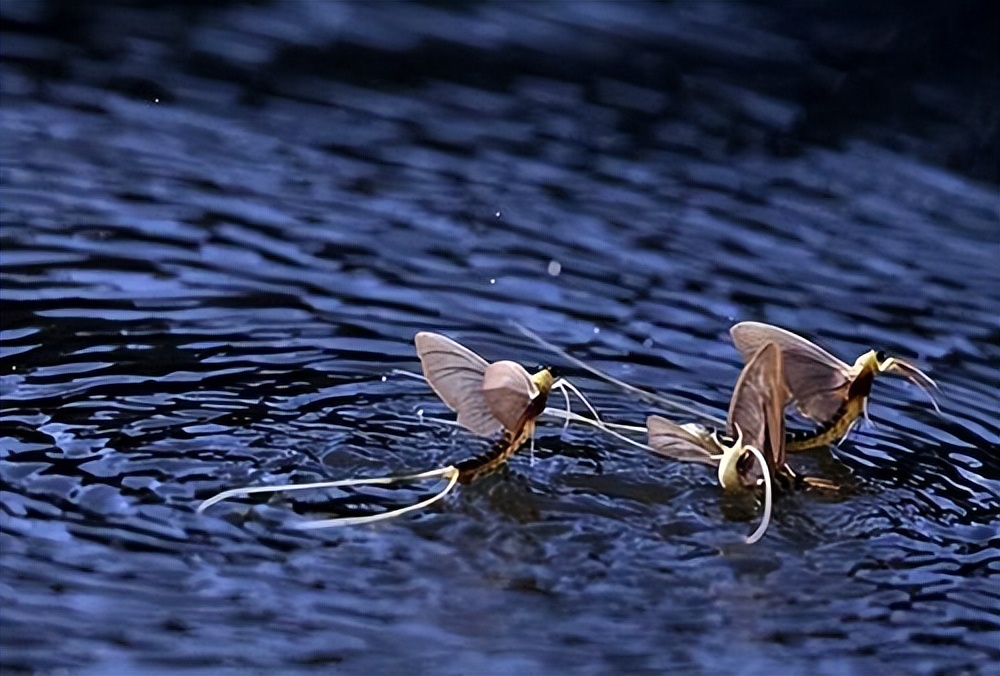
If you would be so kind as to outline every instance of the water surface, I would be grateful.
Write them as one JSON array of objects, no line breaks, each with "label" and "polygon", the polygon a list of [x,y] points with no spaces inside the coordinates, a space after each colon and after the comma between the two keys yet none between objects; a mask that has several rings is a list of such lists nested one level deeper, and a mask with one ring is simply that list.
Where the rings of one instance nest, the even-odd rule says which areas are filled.
[{"label": "water surface", "polygon": [[[295,43],[296,20],[267,37],[246,28],[252,7],[211,16],[193,28],[194,61],[173,66],[155,20],[124,43],[134,74],[117,74],[99,54],[71,53],[69,74],[39,81],[49,44],[6,27],[22,39],[0,71],[0,299],[2,664],[9,671],[224,673],[255,669],[357,673],[638,673],[989,674],[1000,662],[997,396],[1000,383],[1000,250],[996,187],[943,167],[865,127],[830,144],[805,143],[788,153],[768,144],[791,133],[800,104],[737,88],[710,68],[685,74],[681,94],[578,71],[505,71],[503,81],[471,82],[427,75],[405,83],[283,74],[252,97],[240,70],[197,74],[203,64],[271,63],[264,45]],[[489,358],[558,365],[611,420],[638,423],[657,409],[567,366],[519,334],[514,319],[619,378],[723,414],[741,363],[727,332],[736,320],[772,321],[817,341],[848,362],[873,346],[918,363],[941,384],[941,418],[917,388],[887,376],[874,384],[871,417],[841,448],[795,457],[795,467],[851,485],[847,500],[800,494],[779,501],[766,538],[752,547],[742,542],[755,523],[726,519],[712,471],[665,461],[585,429],[541,428],[534,463],[526,454],[425,512],[375,526],[302,533],[289,528],[296,520],[417,500],[422,488],[319,494],[193,512],[200,501],[225,488],[426,470],[481,452],[488,442],[427,419],[450,415],[425,384],[390,374],[419,368],[411,342],[417,330],[443,331]],[[464,35],[488,56],[520,39],[565,55],[567,26],[545,12],[514,14],[486,3],[470,37],[465,14],[409,5],[421,31]],[[405,54],[407,32],[386,30],[391,14],[360,11],[341,24],[332,6],[327,40]],[[621,35],[647,37],[642,14],[599,5]],[[667,48],[692,40],[677,14],[657,14]],[[774,33],[768,58],[793,61],[807,46]],[[709,12],[699,20],[707,53],[729,42],[708,40],[726,19]],[[574,31],[593,22],[582,4],[569,22]],[[617,37],[594,41],[597,59]]]}]

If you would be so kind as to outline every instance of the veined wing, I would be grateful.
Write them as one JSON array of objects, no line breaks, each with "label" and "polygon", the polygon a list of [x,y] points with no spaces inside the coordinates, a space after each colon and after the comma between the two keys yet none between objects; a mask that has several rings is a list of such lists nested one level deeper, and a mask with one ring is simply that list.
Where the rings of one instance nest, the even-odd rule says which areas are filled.
[{"label": "veined wing", "polygon": [[657,453],[677,460],[702,463],[714,466],[718,464],[718,460],[711,458],[713,452],[719,449],[713,449],[707,431],[704,437],[697,435],[684,427],[660,416],[652,415],[647,418],[648,445]]},{"label": "veined wing", "polygon": [[531,377],[521,365],[512,361],[499,361],[488,366],[485,371],[481,386],[482,392],[493,416],[501,422],[506,430],[516,430],[531,402],[540,392]]},{"label": "veined wing", "polygon": [[762,452],[771,466],[772,473],[785,464],[784,426],[784,410],[789,398],[787,387],[783,381],[782,366],[783,353],[776,343],[767,343],[754,354],[742,371],[734,389],[727,418],[729,435],[738,436],[737,427],[743,436],[743,444],[753,446]]},{"label": "veined wing", "polygon": [[483,390],[484,377],[489,364],[484,359],[467,348],[442,335],[428,332],[418,332],[415,337],[416,349],[421,362],[424,375],[431,387],[444,402],[458,414],[457,419],[459,424],[478,435],[493,436],[505,426],[492,412]]},{"label": "veined wing", "polygon": [[736,346],[748,361],[768,343],[772,343],[780,347],[784,377],[793,398],[802,414],[820,423],[825,423],[833,419],[846,399],[851,376],[849,366],[818,346],[799,336],[780,328],[757,322],[741,322],[731,328],[730,332]]},{"label": "veined wing", "polygon": [[762,366],[768,394],[765,400],[765,416],[767,428],[768,447],[762,451],[773,460],[772,470],[776,472],[784,467],[786,462],[786,450],[785,409],[791,398],[784,374],[784,357],[779,347],[772,343],[762,348],[761,352],[767,352],[763,357],[767,362]]}]

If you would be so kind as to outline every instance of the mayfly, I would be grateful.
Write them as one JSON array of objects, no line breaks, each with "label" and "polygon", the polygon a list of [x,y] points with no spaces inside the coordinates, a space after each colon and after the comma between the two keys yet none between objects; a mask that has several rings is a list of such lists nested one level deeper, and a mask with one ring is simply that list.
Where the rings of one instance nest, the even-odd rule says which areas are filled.
[{"label": "mayfly", "polygon": [[[418,334],[415,340],[423,368],[424,378],[450,408],[458,413],[457,424],[481,436],[492,436],[500,430],[501,416],[494,414],[491,421],[483,406],[474,406],[476,397],[458,397],[451,389],[451,378],[456,379],[455,388],[468,384],[458,378],[471,379],[472,383],[467,389],[472,390],[472,386],[489,371],[522,381],[527,377],[536,378],[543,372],[548,372],[552,378],[549,390],[560,390],[565,400],[565,409],[545,407],[540,414],[564,420],[564,428],[571,422],[579,422],[591,425],[630,444],[649,451],[647,446],[619,433],[614,430],[643,431],[643,429],[604,421],[580,390],[566,379],[555,377],[552,367],[546,367],[534,376],[529,376],[519,364],[507,361],[490,364],[469,349],[442,335],[424,332]],[[522,402],[510,392],[499,390],[500,394],[491,394],[487,405],[501,409],[505,406],[520,407]],[[571,411],[569,397],[570,391],[581,401],[594,418],[587,418]],[[420,378],[420,376],[407,371],[393,370],[394,374]],[[442,358],[446,359],[443,368],[439,362]],[[451,364],[458,359],[461,363]]]},{"label": "mayfly", "polygon": [[898,358],[888,357],[882,352],[873,350],[863,354],[850,366],[804,338],[777,327],[757,322],[740,322],[730,329],[734,343],[745,359],[750,359],[764,344],[773,343],[781,348],[785,380],[793,400],[801,413],[819,424],[817,430],[793,433],[787,440],[787,451],[797,451],[844,441],[862,414],[868,419],[867,404],[875,376],[882,373],[892,373],[904,376],[926,392],[939,415],[941,411],[930,388],[937,389],[937,384],[918,368]]},{"label": "mayfly", "polygon": [[728,444],[716,433],[698,424],[679,425],[659,416],[650,416],[647,421],[648,443],[655,452],[678,460],[699,462],[717,467],[717,474],[720,485],[726,492],[737,492],[755,488],[762,479],[764,486],[764,513],[759,526],[747,541],[752,544],[762,537],[769,523],[772,505],[772,480],[785,470],[784,410],[789,397],[782,375],[781,352],[777,345],[767,344],[760,348],[743,369],[734,388],[727,417],[727,432],[731,439]]},{"label": "mayfly", "polygon": [[390,518],[425,507],[445,497],[459,481],[467,482],[499,466],[530,439],[533,448],[536,419],[546,410],[547,399],[552,389],[561,389],[567,398],[566,389],[572,390],[595,416],[595,421],[567,412],[567,419],[581,420],[601,426],[597,413],[578,390],[566,381],[554,377],[550,369],[543,368],[532,376],[521,365],[511,361],[488,362],[473,351],[440,334],[421,332],[415,335],[415,344],[425,379],[448,407],[457,412],[457,423],[475,434],[488,437],[503,433],[486,453],[448,466],[416,474],[364,479],[351,479],[318,483],[232,489],[208,499],[199,506],[198,513],[225,499],[253,494],[364,485],[384,485],[433,478],[446,481],[446,486],[435,495],[416,504],[379,514],[304,522],[297,525],[298,529],[311,529],[373,522]]}]

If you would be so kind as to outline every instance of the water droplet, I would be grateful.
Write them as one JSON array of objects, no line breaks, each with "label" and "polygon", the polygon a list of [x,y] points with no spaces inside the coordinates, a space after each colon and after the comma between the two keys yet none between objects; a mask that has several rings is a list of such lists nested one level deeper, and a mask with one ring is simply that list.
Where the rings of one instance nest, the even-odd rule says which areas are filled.
[{"label": "water droplet", "polygon": [[551,260],[548,265],[548,274],[552,276],[558,276],[561,272],[562,267],[560,262],[555,260]]},{"label": "water droplet", "polygon": [[496,283],[496,280],[493,278],[490,279],[490,284],[492,285]]},{"label": "water droplet", "polygon": [[159,98],[154,98],[154,103],[159,103]]},{"label": "water droplet", "polygon": [[501,217],[501,213],[500,211],[496,211],[495,214],[496,217],[499,218]]},{"label": "water droplet", "polygon": [[12,365],[12,371],[16,371],[17,368],[15,364],[13,367]]},{"label": "water droplet", "polygon": [[387,376],[383,375],[381,378],[382,383],[387,381]]}]

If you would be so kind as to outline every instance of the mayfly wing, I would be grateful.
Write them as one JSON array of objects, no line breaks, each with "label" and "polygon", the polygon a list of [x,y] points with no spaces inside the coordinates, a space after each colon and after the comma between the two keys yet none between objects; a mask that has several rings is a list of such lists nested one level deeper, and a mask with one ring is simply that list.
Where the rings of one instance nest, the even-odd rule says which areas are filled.
[{"label": "mayfly wing", "polygon": [[730,331],[734,343],[747,361],[765,345],[772,342],[781,349],[784,376],[792,396],[803,415],[822,423],[832,420],[843,405],[850,382],[850,367],[846,364],[818,346],[799,336],[780,328],[757,322],[742,322],[733,326]]},{"label": "mayfly wing", "polygon": [[772,343],[762,348],[762,352],[766,350],[770,353],[765,356],[766,362],[763,367],[767,390],[765,401],[765,412],[767,427],[768,446],[767,450],[774,463],[773,470],[777,471],[784,467],[786,460],[785,409],[791,397],[785,380],[783,354],[778,346]]},{"label": "mayfly wing", "polygon": [[768,343],[759,349],[746,364],[739,377],[733,393],[727,418],[729,434],[735,436],[742,431],[744,445],[753,446],[762,451],[770,447],[770,453],[766,454],[767,460],[776,462],[780,455],[781,464],[771,468],[781,467],[784,463],[784,436],[783,413],[787,398],[787,389],[782,380],[782,351],[775,343]]},{"label": "mayfly wing", "polygon": [[708,436],[702,437],[693,433],[682,426],[660,416],[652,415],[647,418],[648,445],[657,453],[677,460],[693,462],[699,462],[710,465],[717,465],[718,461],[712,458],[712,450]]},{"label": "mayfly wing", "polygon": [[418,332],[415,337],[416,350],[420,359],[425,377],[432,388],[445,403],[458,414],[457,420],[459,424],[476,434],[490,437],[503,429],[503,424],[492,412],[482,388],[485,374],[489,364],[483,358],[456,342],[442,335],[428,332]]},{"label": "mayfly wing", "polygon": [[511,361],[499,361],[488,366],[485,371],[481,386],[482,392],[493,416],[500,421],[506,430],[515,430],[519,425],[531,402],[539,394],[538,389],[531,377],[521,365]]}]

